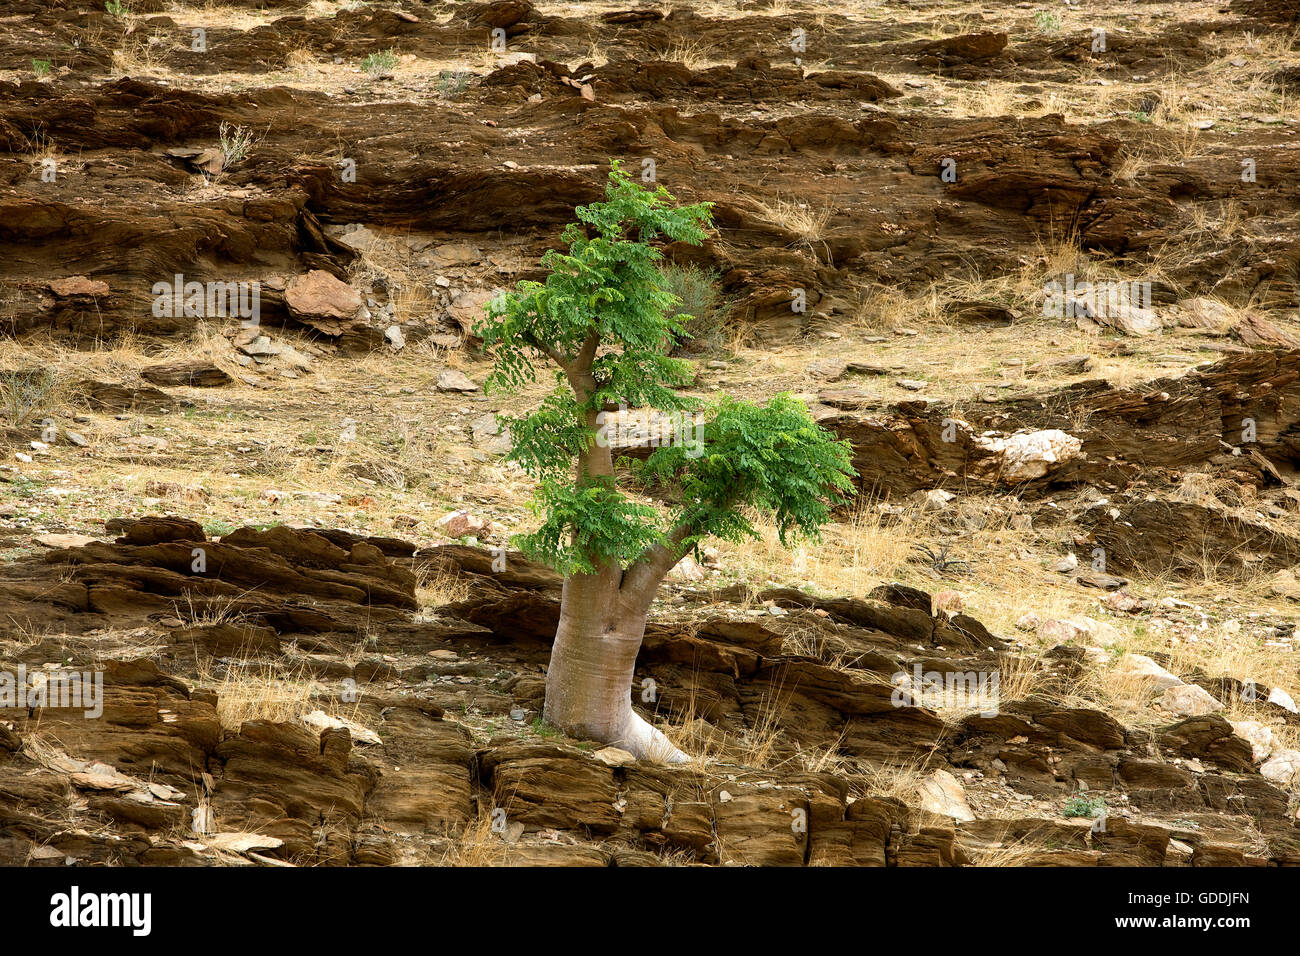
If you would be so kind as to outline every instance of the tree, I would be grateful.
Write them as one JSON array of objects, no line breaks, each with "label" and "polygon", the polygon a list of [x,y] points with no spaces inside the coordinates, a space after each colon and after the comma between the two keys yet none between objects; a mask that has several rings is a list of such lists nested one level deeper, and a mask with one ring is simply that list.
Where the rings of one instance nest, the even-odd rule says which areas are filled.
[{"label": "tree", "polygon": [[[691,365],[668,355],[690,316],[672,313],[677,300],[664,286],[657,241],[701,243],[711,222],[708,202],[678,207],[663,187],[651,191],[636,184],[613,162],[604,201],[575,209],[577,218],[561,235],[569,251],[550,250],[540,260],[549,273],[544,283],[525,281],[490,303],[478,331],[495,362],[486,390],[515,392],[534,381],[539,364],[554,363],[556,387],[531,414],[506,419],[512,438],[510,458],[539,483],[533,505],[544,521],[535,533],[515,538],[516,547],[564,575],[560,618],[547,674],[544,720],[568,733],[621,747],[642,758],[679,762],[688,758],[632,709],[630,685],[653,597],[667,572],[708,536],[734,541],[756,535],[749,513],[773,515],[783,544],[802,537],[813,539],[852,486],[848,447],[814,423],[805,405],[785,393],[760,406],[725,398],[704,416],[699,401],[674,390],[692,381]],[[615,405],[655,408],[677,424],[675,434],[643,462],[615,461],[605,410]],[[620,489],[620,475],[645,493],[635,498]]]}]

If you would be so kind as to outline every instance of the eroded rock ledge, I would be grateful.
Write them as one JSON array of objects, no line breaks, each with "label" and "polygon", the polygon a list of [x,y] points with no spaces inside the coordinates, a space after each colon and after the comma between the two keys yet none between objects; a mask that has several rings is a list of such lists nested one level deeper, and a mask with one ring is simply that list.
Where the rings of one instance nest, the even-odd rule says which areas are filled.
[{"label": "eroded rock ledge", "polygon": [[[700,763],[672,769],[627,761],[535,725],[558,604],[558,578],[513,553],[498,574],[488,552],[457,546],[420,550],[402,541],[292,528],[240,529],[214,542],[187,518],[114,522],[118,540],[59,550],[0,567],[0,613],[24,628],[3,644],[9,668],[60,662],[103,672],[104,716],[91,720],[72,708],[0,708],[0,863],[175,865],[219,862],[369,864],[463,861],[592,865],[655,865],[665,862],[900,866],[973,864],[1014,843],[1031,863],[1054,865],[1300,864],[1300,838],[1286,793],[1257,772],[1249,745],[1218,715],[1188,718],[1154,732],[1128,728],[1059,692],[1080,668],[1080,649],[1061,646],[1043,658],[1039,691],[1021,700],[1004,695],[994,712],[897,705],[898,673],[986,673],[1018,666],[1009,646],[970,617],[931,612],[931,594],[890,585],[865,598],[822,599],[794,590],[689,592],[678,612],[651,623],[638,669],[645,716],[675,725]],[[346,719],[251,719],[223,728],[221,692],[201,688],[200,675],[253,668],[317,680],[313,703]],[[1112,810],[1103,828],[1042,809],[1081,792],[1105,796]],[[415,598],[418,575],[454,577],[467,599],[420,613]],[[999,815],[943,805],[962,781],[981,807],[993,793],[1011,794]],[[923,799],[899,799],[898,767],[936,780]],[[1255,705],[1281,711],[1256,687]],[[356,703],[338,709],[349,688]]]}]

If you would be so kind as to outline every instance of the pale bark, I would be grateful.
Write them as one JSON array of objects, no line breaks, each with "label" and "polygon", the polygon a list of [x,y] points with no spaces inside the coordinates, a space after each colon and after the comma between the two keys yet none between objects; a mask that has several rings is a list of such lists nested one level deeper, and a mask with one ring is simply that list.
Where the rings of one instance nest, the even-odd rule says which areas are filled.
[{"label": "pale bark", "polygon": [[547,674],[544,720],[567,733],[618,747],[641,759],[667,763],[685,762],[689,758],[633,710],[631,700],[635,664],[644,635],[649,608],[663,576],[681,558],[680,543],[686,532],[674,532],[667,544],[656,546],[621,575],[615,568],[596,575],[572,575],[564,584],[560,620]]},{"label": "pale bark", "polygon": [[[651,548],[623,572],[616,566],[606,566],[596,574],[573,574],[564,582],[560,619],[547,672],[543,720],[569,734],[618,747],[641,759],[677,764],[689,760],[666,736],[634,712],[631,703],[632,681],[650,606],[664,576],[682,556],[681,543],[687,531],[677,528],[663,544]],[[575,357],[551,355],[563,369],[578,402],[585,405],[598,386],[591,371],[599,340],[593,329]],[[585,416],[590,442],[576,463],[576,480],[580,485],[594,479],[614,476],[612,450],[595,443],[598,411],[590,409]]]}]

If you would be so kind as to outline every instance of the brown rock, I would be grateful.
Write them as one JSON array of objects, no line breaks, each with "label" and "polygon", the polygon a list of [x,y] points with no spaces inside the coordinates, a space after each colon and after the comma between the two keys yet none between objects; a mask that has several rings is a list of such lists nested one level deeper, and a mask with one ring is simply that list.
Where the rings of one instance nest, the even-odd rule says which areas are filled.
[{"label": "brown rock", "polygon": [[55,295],[62,297],[85,296],[104,296],[110,294],[110,288],[107,283],[99,280],[92,280],[83,275],[79,275],[50,281],[47,285]]},{"label": "brown rock", "polygon": [[145,380],[157,385],[207,387],[215,387],[231,384],[234,380],[223,370],[208,361],[187,363],[155,365],[143,368],[140,374]]},{"label": "brown rock", "polygon": [[292,316],[325,334],[335,336],[342,335],[357,319],[363,307],[363,300],[357,291],[331,274],[322,270],[312,270],[304,275],[298,275],[288,281],[285,292],[285,302]]}]

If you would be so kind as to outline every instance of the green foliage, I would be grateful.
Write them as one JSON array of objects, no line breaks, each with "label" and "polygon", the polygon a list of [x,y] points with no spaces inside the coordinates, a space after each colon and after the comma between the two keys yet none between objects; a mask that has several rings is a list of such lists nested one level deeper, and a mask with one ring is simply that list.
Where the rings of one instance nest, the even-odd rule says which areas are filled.
[{"label": "green foliage", "polygon": [[1053,33],[1059,31],[1061,24],[1061,20],[1059,16],[1051,11],[1040,10],[1035,12],[1034,19],[1040,33]]},{"label": "green foliage", "polygon": [[248,156],[253,145],[253,134],[250,129],[241,125],[232,124],[222,121],[219,126],[218,132],[223,161],[223,168],[228,168],[245,160]]},{"label": "green foliage", "polygon": [[46,76],[50,73],[51,63],[49,60],[37,59],[31,59],[33,72],[37,78]]},{"label": "green foliage", "polygon": [[437,84],[440,94],[449,99],[454,99],[463,93],[467,87],[471,74],[461,71],[442,70],[439,74]]},{"label": "green foliage", "polygon": [[529,728],[534,735],[548,739],[563,736],[562,732],[548,723],[542,718],[538,717],[533,722]]},{"label": "green foliage", "polygon": [[545,283],[522,281],[515,291],[489,303],[486,321],[477,328],[487,348],[495,350],[497,363],[486,385],[497,390],[517,388],[533,380],[536,361],[555,356],[577,357],[590,334],[611,348],[597,358],[592,370],[597,388],[582,400],[582,408],[598,410],[608,400],[668,409],[686,406],[671,389],[691,380],[689,365],[664,355],[665,348],[681,334],[686,316],[668,312],[677,304],[656,266],[663,254],[650,243],[660,239],[700,243],[710,222],[707,202],[673,209],[670,195],[661,186],[653,192],[638,187],[614,162],[605,201],[575,209],[579,222],[567,226],[560,238],[570,246],[567,253],[552,249],[543,256],[542,265],[552,271]]},{"label": "green foliage", "polygon": [[119,19],[125,19],[130,13],[129,3],[122,0],[106,0],[105,5],[106,11],[112,16]]},{"label": "green foliage", "polygon": [[[496,361],[485,387],[490,392],[512,392],[534,381],[538,365],[549,360],[559,367],[556,389],[530,414],[506,420],[514,443],[509,457],[540,483],[534,505],[545,521],[537,531],[516,541],[517,547],[563,574],[590,574],[612,565],[627,568],[665,542],[680,552],[711,535],[733,540],[756,533],[741,509],[756,508],[775,515],[782,540],[815,534],[851,487],[848,446],[815,424],[804,405],[787,394],[775,397],[764,406],[724,398],[699,424],[698,441],[683,442],[681,432],[695,429],[700,402],[674,390],[692,381],[691,365],[668,356],[693,316],[676,310],[682,303],[656,241],[701,243],[711,222],[708,203],[677,207],[662,186],[651,191],[635,183],[613,161],[604,201],[576,209],[577,221],[561,233],[569,249],[549,251],[541,261],[550,271],[544,283],[527,281],[490,303],[477,331]],[[616,487],[610,450],[600,444],[600,413],[616,404],[657,409],[672,415],[680,434],[635,468],[642,479],[678,502],[668,523],[660,508],[630,499]]]},{"label": "green foliage", "polygon": [[361,68],[373,77],[380,77],[390,75],[398,62],[398,58],[392,48],[367,55],[361,62]]},{"label": "green foliage", "polygon": [[801,537],[816,538],[819,528],[829,519],[831,506],[844,500],[852,487],[849,443],[837,440],[813,421],[805,404],[784,392],[761,406],[724,397],[704,429],[704,455],[691,458],[691,449],[679,443],[654,451],[641,471],[642,477],[659,484],[678,483],[683,504],[676,523],[692,527],[691,543],[710,535],[733,541],[758,535],[739,509],[746,505],[774,514],[782,544]]},{"label": "green foliage", "polygon": [[583,413],[571,392],[559,387],[544,400],[537,410],[527,416],[517,417],[498,415],[498,421],[511,432],[512,448],[506,458],[517,463],[529,475],[540,480],[557,479],[570,472],[575,461],[589,446],[590,436],[583,420]]},{"label": "green foliage", "polygon": [[669,264],[661,268],[666,287],[679,301],[678,310],[689,318],[685,322],[686,338],[679,345],[686,351],[697,352],[717,347],[722,331],[731,315],[732,305],[719,291],[719,274],[717,270],[702,268],[698,266]]},{"label": "green foliage", "polygon": [[1063,815],[1067,817],[1074,817],[1095,818],[1105,810],[1107,805],[1104,797],[1086,798],[1077,794],[1068,801],[1063,811]]},{"label": "green foliage", "polygon": [[613,562],[623,565],[631,563],[646,549],[659,542],[662,536],[658,528],[658,513],[653,507],[635,502],[619,492],[609,478],[595,478],[584,484],[570,487],[551,480],[542,482],[534,502],[535,511],[546,516],[543,525],[533,534],[519,537],[516,542],[521,551],[564,574],[598,572],[600,563]]}]

